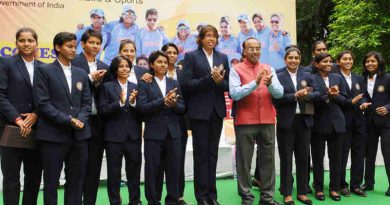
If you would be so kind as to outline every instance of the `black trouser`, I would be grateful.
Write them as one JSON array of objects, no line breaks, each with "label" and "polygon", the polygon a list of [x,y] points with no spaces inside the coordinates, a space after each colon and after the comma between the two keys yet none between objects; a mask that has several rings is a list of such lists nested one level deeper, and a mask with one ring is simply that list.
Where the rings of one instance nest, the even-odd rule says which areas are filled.
[{"label": "black trouser", "polygon": [[166,178],[167,195],[165,198],[165,205],[176,205],[178,201],[179,197],[179,190],[178,179],[179,175],[180,153],[180,139],[178,138],[173,139],[168,136],[163,140],[159,140],[145,139],[144,143],[145,171],[145,195],[149,205],[157,205],[161,204],[159,197],[159,195],[161,199],[161,194],[157,186],[158,180],[159,180],[161,163],[164,162],[164,170]]},{"label": "black trouser", "polygon": [[108,175],[107,184],[107,189],[109,200],[111,205],[118,205],[122,204],[120,194],[121,174],[122,162],[123,156],[125,159],[125,166],[127,182],[129,201],[129,205],[137,205],[140,201],[140,176],[142,160],[142,154],[141,149],[142,143],[141,139],[137,140],[132,140],[129,138],[124,142],[106,142],[107,171]]},{"label": "black trouser", "polygon": [[1,167],[3,175],[3,205],[19,205],[20,191],[20,170],[23,162],[24,180],[24,185],[22,203],[24,205],[36,205],[42,174],[42,166],[40,158],[39,151],[30,149],[7,147],[1,147],[2,156],[1,157]]},{"label": "black trouser", "polygon": [[284,196],[291,196],[293,187],[292,168],[292,164],[293,160],[292,157],[294,152],[295,157],[297,181],[298,195],[306,195],[307,191],[307,173],[308,157],[310,142],[311,129],[306,127],[303,117],[299,115],[295,115],[294,121],[291,129],[277,129],[277,134],[278,146],[280,158],[280,166],[281,188],[281,194]]},{"label": "black trouser", "polygon": [[43,163],[44,189],[44,205],[58,205],[57,190],[59,185],[59,181],[64,162],[65,164],[65,176],[66,182],[64,186],[65,187],[64,200],[64,205],[82,205],[82,190],[88,156],[88,147],[87,140],[77,141],[72,140],[66,143],[60,143],[44,141],[39,141],[42,163]]},{"label": "black trouser", "polygon": [[316,192],[323,192],[324,180],[324,166],[325,146],[325,142],[327,142],[328,153],[330,172],[330,180],[329,191],[340,191],[341,167],[342,140],[343,134],[337,133],[326,134],[315,132],[311,139],[311,148],[313,164],[313,168],[314,188]]},{"label": "black trouser", "polygon": [[384,160],[389,185],[390,187],[390,129],[369,128],[367,133],[368,135],[367,140],[367,144],[365,166],[365,184],[374,186],[375,182],[375,166],[376,156],[378,147],[379,135],[381,138],[381,147],[382,153]]},{"label": "black trouser", "polygon": [[341,189],[348,188],[348,184],[346,180],[346,168],[348,160],[349,154],[350,149],[351,151],[351,158],[350,181],[350,187],[352,190],[360,188],[363,180],[364,166],[364,159],[366,144],[366,131],[364,125],[358,125],[352,124],[351,127],[348,127],[344,135],[343,139],[342,156],[341,185]]},{"label": "black trouser", "polygon": [[[183,197],[184,195],[185,181],[185,159],[188,136],[186,124],[184,116],[183,116],[180,121],[181,135],[182,133],[180,140],[181,148],[179,172],[179,197]],[[164,163],[166,162],[162,162],[160,168],[159,167],[159,172],[156,182],[157,180],[156,189],[158,194],[157,198],[161,201],[164,177]]]},{"label": "black trouser", "polygon": [[219,142],[223,124],[223,118],[220,118],[217,113],[213,111],[209,120],[199,120],[191,119],[191,126],[192,130],[194,167],[194,177],[195,197],[198,202],[202,201],[215,200],[217,199],[216,178],[216,168],[217,166]]},{"label": "black trouser", "polygon": [[88,157],[86,173],[84,181],[83,190],[83,205],[95,205],[96,203],[97,194],[100,180],[100,176],[102,161],[104,150],[103,130],[100,128],[102,127],[97,115],[91,115],[88,122],[90,126],[91,132],[91,138],[88,139]]}]

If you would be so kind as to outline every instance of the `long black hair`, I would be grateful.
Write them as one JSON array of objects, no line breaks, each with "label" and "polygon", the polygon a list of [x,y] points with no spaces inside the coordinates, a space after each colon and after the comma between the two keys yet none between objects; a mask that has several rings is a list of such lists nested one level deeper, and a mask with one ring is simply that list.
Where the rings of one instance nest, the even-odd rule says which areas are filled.
[{"label": "long black hair", "polygon": [[363,73],[364,77],[366,77],[370,74],[369,73],[366,68],[365,64],[367,59],[370,57],[374,57],[377,61],[378,63],[377,76],[382,77],[385,73],[385,61],[381,53],[374,51],[372,51],[368,53],[364,56],[363,63],[364,70]]}]

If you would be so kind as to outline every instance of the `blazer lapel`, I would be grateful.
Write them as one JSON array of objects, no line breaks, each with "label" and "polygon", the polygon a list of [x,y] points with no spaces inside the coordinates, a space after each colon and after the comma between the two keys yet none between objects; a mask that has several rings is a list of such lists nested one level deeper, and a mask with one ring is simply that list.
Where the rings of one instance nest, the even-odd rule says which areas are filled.
[{"label": "blazer lapel", "polygon": [[79,54],[81,57],[83,66],[82,64],[82,66],[87,69],[88,70],[86,70],[89,75],[90,71],[89,67],[88,62],[83,52]]},{"label": "blazer lapel", "polygon": [[[27,68],[22,58],[22,57],[19,56],[16,63],[17,70],[18,70],[26,81],[29,86],[32,87],[32,86],[29,73],[28,72]],[[34,71],[35,69],[35,63],[34,65]]]},{"label": "blazer lapel", "polygon": [[353,96],[352,90],[353,88],[354,82],[353,77],[351,72],[351,88],[350,88],[346,79],[344,75],[343,74],[339,74],[342,76],[342,79],[344,83],[346,86],[346,88],[345,88],[350,95]]},{"label": "blazer lapel", "polygon": [[[151,84],[151,86],[154,88],[152,89],[158,96],[163,97],[164,97],[155,79],[154,80],[154,76]],[[168,90],[168,89],[169,88],[165,89]]]},{"label": "blazer lapel", "polygon": [[[200,57],[201,55],[201,60],[204,61],[200,63],[206,65],[206,69],[207,68],[209,69],[206,71],[211,71],[211,67],[209,63],[206,55],[202,48],[199,48],[198,52],[199,52]],[[214,54],[213,56],[213,62],[214,60]]]},{"label": "blazer lapel", "polygon": [[[317,80],[318,78],[317,82],[319,82],[319,85],[322,89],[321,88],[322,94],[326,94],[327,92],[327,88],[325,83],[324,80],[320,74],[316,74],[317,76]],[[330,77],[329,79],[329,85],[330,83]]]},{"label": "blazer lapel", "polygon": [[70,92],[66,78],[66,77],[63,70],[61,66],[57,60],[55,60],[56,70],[57,75],[63,87],[64,88],[68,98],[71,103],[72,103],[72,99],[70,95]]}]

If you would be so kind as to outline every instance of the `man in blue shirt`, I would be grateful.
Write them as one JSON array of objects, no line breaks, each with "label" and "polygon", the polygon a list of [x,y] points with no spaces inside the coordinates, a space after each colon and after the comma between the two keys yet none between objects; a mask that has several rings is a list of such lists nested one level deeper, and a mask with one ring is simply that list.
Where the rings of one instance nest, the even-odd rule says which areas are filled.
[{"label": "man in blue shirt", "polygon": [[238,16],[238,22],[240,26],[241,31],[239,32],[237,36],[239,45],[239,49],[238,52],[241,53],[242,53],[242,45],[245,40],[250,37],[254,37],[256,32],[251,28],[249,26],[250,22],[249,18],[247,14],[242,14]]},{"label": "man in blue shirt", "polygon": [[271,34],[269,39],[268,60],[269,64],[273,67],[278,71],[279,70],[285,66],[284,60],[285,48],[289,46],[291,46],[291,41],[290,37],[288,33],[281,30],[282,20],[281,16],[278,14],[273,14],[272,13],[270,22],[271,28]]},{"label": "man in blue shirt", "polygon": [[112,30],[110,40],[108,45],[105,50],[104,61],[106,64],[110,65],[113,58],[118,55],[119,51],[120,42],[125,39],[129,39],[133,41],[135,40],[135,37],[138,30],[138,25],[135,23],[136,17],[134,10],[128,10],[127,11],[128,7],[124,7],[124,8],[121,18],[120,16],[119,24],[115,25]]},{"label": "man in blue shirt", "polygon": [[152,8],[153,9],[148,9],[145,16],[147,24],[148,25],[144,28],[140,29],[137,34],[135,39],[137,51],[136,50],[136,55],[137,57],[143,55],[147,56],[148,57],[153,51],[160,50],[163,45],[169,42],[168,38],[167,37],[164,32],[162,27],[157,27],[158,16],[158,12],[156,9]]},{"label": "man in blue shirt", "polygon": [[216,48],[216,50],[227,55],[230,61],[232,59],[234,55],[240,55],[239,50],[240,45],[239,44],[238,39],[231,34],[231,28],[230,21],[228,16],[222,16],[220,22],[220,30],[221,36],[219,36],[218,40],[218,44]]},{"label": "man in blue shirt", "polygon": [[100,59],[100,54],[101,56],[102,51],[106,46],[109,39],[109,35],[111,35],[106,31],[104,29],[104,25],[106,21],[104,11],[100,9],[93,9],[90,11],[91,25],[79,29],[75,32],[77,39],[77,51],[76,49],[77,54],[83,53],[83,49],[81,43],[81,38],[84,32],[90,29],[97,31],[102,35],[102,39],[100,51],[96,57],[96,59]]},{"label": "man in blue shirt", "polygon": [[254,15],[253,13],[252,20],[253,21],[256,31],[255,36],[254,36],[261,44],[261,51],[260,62],[264,64],[269,64],[268,59],[268,54],[269,40],[271,32],[269,27],[264,24],[263,18],[261,14],[259,13],[255,13]]}]

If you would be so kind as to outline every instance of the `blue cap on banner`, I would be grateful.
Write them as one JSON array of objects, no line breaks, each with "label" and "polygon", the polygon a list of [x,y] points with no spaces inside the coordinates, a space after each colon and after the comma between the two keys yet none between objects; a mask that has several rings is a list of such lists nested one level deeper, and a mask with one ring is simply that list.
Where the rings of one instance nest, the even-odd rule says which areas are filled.
[{"label": "blue cap on banner", "polygon": [[106,16],[104,15],[104,11],[100,9],[92,9],[90,12],[90,16],[94,15],[98,15],[98,16],[102,17]]},{"label": "blue cap on banner", "polygon": [[124,13],[130,11],[133,13],[134,13],[134,10],[131,5],[127,4],[125,5],[124,5],[122,9],[122,13]]},{"label": "blue cap on banner", "polygon": [[250,22],[249,18],[247,14],[243,14],[239,15],[237,19],[238,19],[238,23],[240,21],[246,21],[244,22],[249,23]]},{"label": "blue cap on banner", "polygon": [[189,21],[185,20],[179,20],[178,24],[177,22],[177,27],[181,26],[179,25],[184,25],[188,28],[190,28],[190,26]]}]

